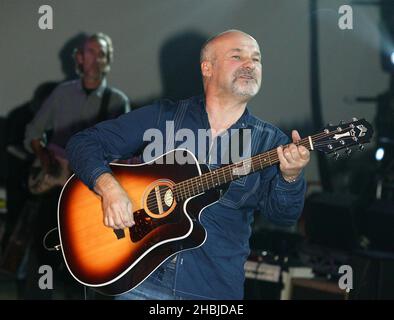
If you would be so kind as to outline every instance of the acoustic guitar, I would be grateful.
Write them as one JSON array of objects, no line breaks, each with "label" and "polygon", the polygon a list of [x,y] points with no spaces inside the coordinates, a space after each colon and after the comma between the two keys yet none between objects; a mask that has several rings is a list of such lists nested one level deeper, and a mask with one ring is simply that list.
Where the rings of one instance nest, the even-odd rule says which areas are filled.
[{"label": "acoustic guitar", "polygon": [[[278,163],[277,150],[273,149],[236,163],[224,166],[212,171],[205,165],[199,163],[193,153],[185,149],[175,149],[148,163],[133,165],[110,164],[113,174],[127,192],[133,204],[135,225],[122,230],[116,230],[106,227],[103,223],[103,216],[100,197],[90,190],[74,174],[67,182],[63,188],[58,204],[58,227],[63,257],[72,276],[80,283],[108,295],[115,295],[127,292],[142,282],[165,261],[179,252],[197,248],[205,242],[206,232],[200,221],[200,217],[206,207],[214,204],[220,197],[219,187],[239,178]],[[297,143],[311,150],[318,150],[327,154],[334,153],[341,149],[346,149],[345,153],[351,153],[349,147],[369,142],[373,133],[371,125],[363,119],[359,120],[335,126],[330,126],[318,134],[304,138]],[[187,159],[183,165],[173,159]]]}]

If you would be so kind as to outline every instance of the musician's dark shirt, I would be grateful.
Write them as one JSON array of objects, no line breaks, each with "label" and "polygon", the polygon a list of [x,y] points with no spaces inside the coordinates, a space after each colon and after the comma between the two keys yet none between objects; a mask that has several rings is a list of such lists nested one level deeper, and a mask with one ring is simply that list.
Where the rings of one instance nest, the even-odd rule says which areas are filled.
[{"label": "musician's dark shirt", "polygon": [[[254,212],[258,211],[272,222],[286,226],[293,225],[299,217],[304,204],[305,182],[302,174],[295,182],[287,183],[279,172],[278,164],[231,182],[227,190],[218,202],[204,209],[200,219],[207,232],[207,239],[201,247],[179,253],[176,262],[176,269],[173,288],[176,294],[189,299],[242,299],[245,278],[244,265],[250,252],[249,241]],[[197,136],[198,129],[210,129],[203,96],[198,96],[175,103],[168,101],[161,101],[121,116],[114,120],[105,121],[75,135],[70,139],[66,150],[73,169],[82,181],[93,189],[96,180],[101,174],[112,171],[108,164],[115,159],[129,158],[144,148],[147,142],[142,138],[148,129],[157,128],[164,136],[164,144],[173,147],[182,146],[184,139],[166,135],[166,121],[175,120],[175,128],[188,128]],[[204,155],[198,154],[198,159],[214,169],[222,164],[221,150],[227,150],[226,140],[222,138],[227,135],[232,136],[234,129],[250,129],[251,139],[243,148],[251,148],[251,156],[290,142],[289,138],[276,127],[251,115],[247,109],[238,121],[215,141],[217,148],[210,144],[204,150]],[[212,152],[217,152],[216,161],[212,161],[216,156]],[[199,142],[195,142],[196,149]]]}]

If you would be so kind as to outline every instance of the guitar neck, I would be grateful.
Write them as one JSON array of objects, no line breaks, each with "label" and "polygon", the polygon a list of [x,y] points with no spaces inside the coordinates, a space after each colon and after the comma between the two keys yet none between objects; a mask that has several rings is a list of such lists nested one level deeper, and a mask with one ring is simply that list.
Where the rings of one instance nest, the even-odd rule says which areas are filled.
[{"label": "guitar neck", "polygon": [[[204,174],[181,182],[175,185],[174,191],[176,198],[182,200],[220,186],[268,167],[277,164],[279,161],[276,148],[243,160],[233,164],[225,166]],[[315,139],[321,136],[321,133],[314,136],[309,136],[301,140],[296,143],[297,147],[301,145],[305,147],[309,150],[313,150],[314,140]]]}]

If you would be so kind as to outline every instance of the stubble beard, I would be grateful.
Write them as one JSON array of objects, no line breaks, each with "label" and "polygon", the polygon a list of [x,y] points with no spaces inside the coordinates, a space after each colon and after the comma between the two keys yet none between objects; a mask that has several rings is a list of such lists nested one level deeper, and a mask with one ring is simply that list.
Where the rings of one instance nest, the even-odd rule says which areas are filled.
[{"label": "stubble beard", "polygon": [[[260,84],[258,83],[256,74],[253,72],[241,70],[239,70],[235,72],[231,87],[232,93],[238,96],[251,98],[255,96],[258,92],[260,88]],[[251,77],[250,79],[244,78],[240,78],[243,76],[247,76]]]},{"label": "stubble beard", "polygon": [[237,83],[237,79],[234,80],[232,84],[232,93],[238,96],[247,97],[253,98],[258,92],[259,90],[259,86],[254,79],[248,80],[247,83],[241,84]]}]

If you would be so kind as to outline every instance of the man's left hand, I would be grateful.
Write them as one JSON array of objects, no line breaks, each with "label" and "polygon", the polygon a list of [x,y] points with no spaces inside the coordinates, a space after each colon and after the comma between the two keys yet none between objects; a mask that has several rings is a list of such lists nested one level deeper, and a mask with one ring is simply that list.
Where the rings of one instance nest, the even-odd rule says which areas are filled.
[{"label": "man's left hand", "polygon": [[278,156],[280,163],[280,170],[284,179],[289,182],[295,181],[300,174],[302,170],[308,163],[310,159],[310,153],[308,149],[301,145],[297,147],[295,143],[301,140],[299,133],[295,129],[292,132],[292,138],[293,142],[288,146],[284,148],[280,145],[277,149]]}]

